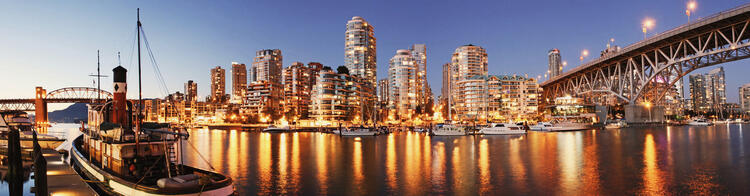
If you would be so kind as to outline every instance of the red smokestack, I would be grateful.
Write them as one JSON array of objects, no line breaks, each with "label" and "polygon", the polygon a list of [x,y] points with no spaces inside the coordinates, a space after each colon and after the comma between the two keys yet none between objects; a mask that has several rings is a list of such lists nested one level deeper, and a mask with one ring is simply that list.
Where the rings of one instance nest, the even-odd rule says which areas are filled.
[{"label": "red smokestack", "polygon": [[114,95],[113,104],[112,116],[111,122],[120,124],[124,126],[128,124],[128,118],[126,108],[127,104],[126,103],[127,86],[126,77],[127,70],[121,66],[119,66],[113,69],[113,78],[114,90],[113,97]]}]

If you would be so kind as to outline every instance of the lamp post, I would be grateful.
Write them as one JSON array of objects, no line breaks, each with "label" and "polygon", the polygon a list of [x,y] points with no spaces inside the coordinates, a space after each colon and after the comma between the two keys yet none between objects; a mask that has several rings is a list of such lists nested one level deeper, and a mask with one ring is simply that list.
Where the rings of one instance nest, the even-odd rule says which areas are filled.
[{"label": "lamp post", "polygon": [[583,49],[581,53],[581,56],[579,57],[581,61],[582,63],[584,59],[584,58],[588,56],[589,55],[589,51],[587,49]]},{"label": "lamp post", "polygon": [[688,20],[688,25],[690,22],[690,17],[692,12],[694,12],[697,6],[697,3],[694,1],[689,1],[686,6],[686,12],[685,12],[687,16]]},{"label": "lamp post", "polygon": [[647,18],[643,21],[642,26],[642,31],[644,35],[644,39],[646,39],[647,35],[647,30],[653,27],[654,23],[655,22],[651,19]]},{"label": "lamp post", "polygon": [[644,106],[648,109],[649,117],[649,122],[652,122],[652,118],[651,109],[650,110],[651,106],[651,103],[647,101],[648,102],[644,102]]}]

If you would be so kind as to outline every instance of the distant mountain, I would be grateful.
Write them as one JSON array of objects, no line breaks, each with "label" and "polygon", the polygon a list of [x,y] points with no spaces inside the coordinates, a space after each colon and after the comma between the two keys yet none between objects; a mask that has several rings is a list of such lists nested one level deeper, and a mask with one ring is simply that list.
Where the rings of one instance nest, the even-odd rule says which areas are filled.
[{"label": "distant mountain", "polygon": [[58,110],[48,113],[48,118],[50,122],[65,123],[73,123],[81,121],[81,120],[86,121],[87,119],[87,108],[86,103],[75,103],[62,110]]}]

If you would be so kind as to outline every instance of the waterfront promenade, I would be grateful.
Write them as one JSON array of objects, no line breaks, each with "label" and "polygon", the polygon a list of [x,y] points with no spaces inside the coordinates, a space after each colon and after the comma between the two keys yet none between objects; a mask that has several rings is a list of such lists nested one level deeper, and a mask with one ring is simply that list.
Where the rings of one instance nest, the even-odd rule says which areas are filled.
[{"label": "waterfront promenade", "polygon": [[42,150],[44,156],[47,161],[47,174],[48,190],[51,195],[76,195],[80,196],[91,195],[97,195],[95,191],[76,173],[70,165],[61,160],[63,155],[53,150]]}]

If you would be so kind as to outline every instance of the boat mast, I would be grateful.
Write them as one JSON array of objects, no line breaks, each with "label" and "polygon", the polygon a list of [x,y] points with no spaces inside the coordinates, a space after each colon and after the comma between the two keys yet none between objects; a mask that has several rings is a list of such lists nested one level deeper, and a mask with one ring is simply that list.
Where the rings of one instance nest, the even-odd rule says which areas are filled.
[{"label": "boat mast", "polygon": [[138,57],[138,84],[139,94],[138,107],[136,117],[136,121],[135,142],[136,140],[135,147],[136,150],[135,153],[136,158],[138,154],[139,139],[139,135],[141,127],[141,120],[140,115],[141,117],[142,95],[141,72],[141,58],[140,37],[141,29],[140,15],[139,8],[137,8],[137,35]]},{"label": "boat mast", "polygon": [[101,90],[100,84],[101,84],[100,62],[100,50],[97,50],[97,85],[97,102],[98,102],[102,99],[100,98],[101,92],[100,94]]}]

